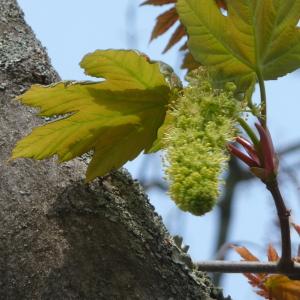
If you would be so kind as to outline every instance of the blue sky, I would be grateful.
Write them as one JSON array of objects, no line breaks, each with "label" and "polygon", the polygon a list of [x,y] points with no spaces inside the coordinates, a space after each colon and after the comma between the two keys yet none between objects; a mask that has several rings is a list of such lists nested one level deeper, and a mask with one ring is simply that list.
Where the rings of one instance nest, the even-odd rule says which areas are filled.
[{"label": "blue sky", "polygon": [[[160,55],[169,36],[169,34],[149,44],[149,39],[156,15],[162,11],[161,8],[139,7],[140,0],[112,0],[108,1],[90,0],[80,1],[58,0],[45,0],[41,1],[25,0],[17,0],[25,13],[26,19],[31,26],[42,43],[46,47],[52,62],[62,79],[87,80],[79,66],[79,62],[84,55],[97,49],[121,49],[133,47],[149,55],[152,59],[165,61],[169,64],[182,76],[178,68],[181,60],[176,47],[164,55]],[[252,243],[256,245],[252,249],[264,258],[264,253],[259,249],[264,249],[270,241],[278,241],[274,223],[274,211],[271,199],[264,187],[259,185],[257,181],[251,181],[240,185],[236,194],[234,209],[235,217],[230,229],[230,241],[247,241],[247,245]],[[179,233],[184,236],[184,242],[191,246],[190,253],[195,260],[212,259],[214,255],[213,250],[218,218],[217,209],[201,218],[192,216],[177,210],[171,200],[164,196],[157,189],[149,193],[152,202],[167,224],[171,233]],[[299,75],[291,74],[275,82],[267,82],[267,88],[269,107],[269,125],[274,137],[274,143],[279,148],[300,139],[299,126]],[[253,300],[257,298],[242,275],[231,275],[225,277],[224,284],[225,291],[233,296],[233,299],[244,299]],[[300,222],[298,189],[290,183],[284,181],[283,192],[294,211],[295,221]],[[146,174],[150,178],[162,175],[162,171],[156,172],[160,166],[160,156],[156,155],[151,157]],[[139,174],[144,158],[140,157],[127,165],[135,178]],[[285,162],[299,161],[299,155],[297,154],[285,160]],[[237,255],[230,255],[231,259],[238,259]]]}]

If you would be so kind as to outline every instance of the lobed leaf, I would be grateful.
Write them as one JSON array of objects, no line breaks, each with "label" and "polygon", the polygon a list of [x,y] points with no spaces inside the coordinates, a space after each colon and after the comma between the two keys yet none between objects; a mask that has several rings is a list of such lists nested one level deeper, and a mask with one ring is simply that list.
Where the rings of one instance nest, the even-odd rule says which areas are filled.
[{"label": "lobed leaf", "polygon": [[178,0],[177,7],[181,22],[185,25],[189,36],[189,48],[195,59],[200,63],[209,67],[216,77],[226,81],[234,80],[241,87],[248,87],[257,75],[266,80],[275,79],[299,68],[300,64],[300,33],[297,27],[300,15],[300,0],[289,0],[285,1],[277,0],[251,0],[227,1],[227,15],[223,15],[220,9],[213,0]]},{"label": "lobed leaf", "polygon": [[60,119],[34,129],[32,133],[17,143],[12,155],[13,158],[22,157],[29,157],[37,159],[43,159],[56,154],[60,161],[66,161],[92,150],[95,152],[87,170],[87,180],[103,175],[112,169],[118,168],[128,161],[133,159],[143,150],[148,151],[157,137],[157,132],[164,120],[169,99],[170,88],[160,70],[160,64],[151,62],[145,55],[132,51],[122,50],[98,50],[93,53],[86,55],[80,64],[88,75],[107,79],[101,82],[63,82],[47,87],[36,85],[19,97],[22,103],[39,108],[41,116],[67,115]]}]

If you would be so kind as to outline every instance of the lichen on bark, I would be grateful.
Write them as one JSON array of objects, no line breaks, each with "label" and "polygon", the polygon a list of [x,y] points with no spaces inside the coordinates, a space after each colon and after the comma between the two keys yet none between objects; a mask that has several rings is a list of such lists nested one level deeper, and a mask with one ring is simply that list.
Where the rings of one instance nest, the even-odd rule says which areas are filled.
[{"label": "lichen on bark", "polygon": [[80,158],[64,164],[58,165],[54,159],[39,162],[26,159],[8,162],[12,148],[19,139],[43,121],[33,115],[31,110],[16,102],[15,97],[26,90],[33,83],[48,84],[59,80],[59,76],[52,68],[45,51],[23,19],[23,15],[15,0],[0,1],[0,178],[0,299],[175,299],[222,299],[221,295],[204,274],[188,267],[180,257],[186,255],[176,246],[138,184],[124,171],[116,171],[89,184],[84,184],[85,162]]}]

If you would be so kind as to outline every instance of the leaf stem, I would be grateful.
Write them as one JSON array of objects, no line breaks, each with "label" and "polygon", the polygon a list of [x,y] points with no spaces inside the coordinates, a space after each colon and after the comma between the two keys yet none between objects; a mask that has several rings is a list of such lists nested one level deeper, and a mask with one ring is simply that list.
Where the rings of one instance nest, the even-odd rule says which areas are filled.
[{"label": "leaf stem", "polygon": [[260,89],[261,107],[261,116],[260,120],[261,124],[264,128],[266,128],[267,120],[267,106],[266,91],[263,77],[261,73],[259,72],[257,72],[257,76]]},{"label": "leaf stem", "polygon": [[280,224],[282,249],[282,254],[279,263],[283,268],[287,269],[292,268],[293,264],[291,253],[291,245],[290,228],[289,219],[290,215],[290,211],[286,207],[278,185],[277,179],[275,179],[265,182],[267,188],[272,195],[274,200],[278,215]]},{"label": "leaf stem", "polygon": [[259,145],[259,141],[257,137],[252,129],[244,119],[240,117],[240,118],[237,119],[237,120],[242,128],[243,128],[251,140],[254,145],[257,146]]}]

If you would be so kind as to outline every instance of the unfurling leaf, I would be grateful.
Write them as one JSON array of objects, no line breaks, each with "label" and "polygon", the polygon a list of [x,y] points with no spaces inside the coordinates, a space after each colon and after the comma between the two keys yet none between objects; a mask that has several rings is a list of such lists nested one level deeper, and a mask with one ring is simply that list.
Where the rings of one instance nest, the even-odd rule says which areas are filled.
[{"label": "unfurling leaf", "polygon": [[107,79],[100,82],[63,82],[46,87],[38,85],[32,86],[30,90],[19,97],[22,103],[39,108],[41,116],[63,115],[61,119],[49,123],[33,130],[33,132],[18,143],[13,151],[12,158],[27,157],[38,159],[43,159],[57,154],[60,161],[66,161],[92,150],[95,152],[87,170],[87,180],[103,175],[112,169],[118,168],[128,161],[134,159],[141,151],[150,149],[157,136],[157,132],[164,120],[169,99],[170,87],[161,73],[159,63],[153,63],[144,55],[133,51],[121,50],[98,50],[93,53],[86,55],[81,62],[86,74]]},{"label": "unfurling leaf", "polygon": [[[268,273],[258,274],[247,273],[243,275],[245,275],[248,279],[250,284],[257,289],[256,293],[266,299],[273,300],[300,300],[300,280],[291,280],[286,276],[282,275],[266,274]],[[247,248],[243,247],[233,247],[239,254],[244,260],[249,261],[259,261]],[[280,260],[276,250],[270,245],[268,249],[268,260],[273,262]]]},{"label": "unfurling leaf", "polygon": [[209,67],[215,78],[227,81],[234,81],[240,89],[244,89],[250,85],[256,77],[267,80],[275,79],[295,70],[300,67],[300,32],[297,26],[300,14],[300,0],[291,0],[283,1],[279,0],[249,1],[227,1],[227,15],[222,14],[219,8],[213,0],[178,0],[176,5],[181,21],[185,26],[189,36],[188,46],[193,56],[199,63]]},{"label": "unfurling leaf", "polygon": [[246,261],[259,261],[257,257],[252,254],[246,247],[239,247],[235,246],[233,247],[238,254]]},{"label": "unfurling leaf", "polygon": [[[157,17],[155,25],[152,32],[150,40],[152,40],[160,36],[170,30],[173,26],[179,19],[179,17],[175,7],[176,0],[150,0],[142,3],[142,5],[152,5],[156,6],[160,5],[161,6],[165,5],[174,4],[170,9],[164,12]],[[164,49],[163,53],[167,52],[170,49],[176,44],[181,41],[181,39],[185,37],[186,33],[183,24],[179,23],[176,28],[167,44]],[[189,62],[193,60],[189,50],[185,55],[184,61],[182,65],[182,68],[190,70],[196,69],[199,65],[197,62],[193,61],[193,63],[185,63],[188,58]],[[181,48],[180,51],[186,51],[186,48]]]},{"label": "unfurling leaf", "polygon": [[164,150],[166,146],[164,141],[165,139],[165,137],[168,133],[174,121],[174,116],[168,112],[167,112],[164,123],[162,125],[159,129],[157,134],[157,138],[153,143],[152,147],[145,153],[147,154],[154,153],[161,150]]},{"label": "unfurling leaf", "polygon": [[164,33],[170,29],[178,20],[178,17],[175,6],[171,8],[162,14],[157,17],[157,21],[151,35],[151,41]]},{"label": "unfurling leaf", "polygon": [[189,51],[185,56],[182,63],[181,67],[182,69],[193,70],[197,69],[199,67],[199,63],[197,63]]},{"label": "unfurling leaf", "polygon": [[[161,6],[165,5],[174,4],[170,9],[161,14],[157,18],[156,23],[152,32],[150,40],[152,40],[160,36],[165,33],[172,28],[175,23],[179,20],[179,16],[175,7],[177,0],[149,0],[142,3],[141,5],[146,5]],[[163,51],[164,54],[166,52],[176,44],[184,37],[186,36],[186,32],[184,27],[180,22],[176,28],[166,46]],[[201,65],[194,60],[191,54],[185,46],[185,43],[180,49],[180,51],[186,51],[183,62],[181,66],[182,69],[186,69],[190,71],[197,68]],[[223,0],[214,0],[219,7],[225,10],[227,9],[226,2]]]}]

